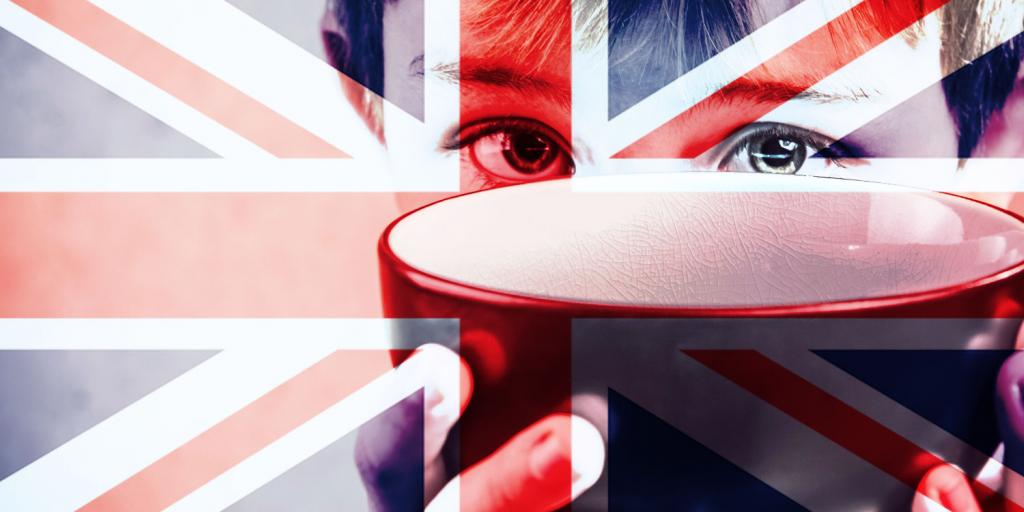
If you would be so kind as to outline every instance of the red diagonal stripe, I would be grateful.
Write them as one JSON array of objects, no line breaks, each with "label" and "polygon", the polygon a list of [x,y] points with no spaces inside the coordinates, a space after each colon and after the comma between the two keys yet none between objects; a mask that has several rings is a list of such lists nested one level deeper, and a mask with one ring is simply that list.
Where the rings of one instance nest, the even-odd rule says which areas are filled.
[{"label": "red diagonal stripe", "polygon": [[69,35],[274,155],[283,158],[348,158],[344,152],[186,59],[85,0],[12,0],[17,4]]},{"label": "red diagonal stripe", "polygon": [[[82,507],[80,511],[154,511],[166,508],[362,387],[391,368],[389,352],[385,350],[346,350],[333,353],[139,472]],[[231,385],[231,375],[224,375],[224,385]]]},{"label": "red diagonal stripe", "polygon": [[[945,463],[942,459],[855,409],[755,350],[683,350],[684,353],[856,455],[879,468],[915,490],[929,470]],[[971,479],[970,485],[980,503],[985,503],[985,510],[1021,512],[1023,508],[980,482]]]},{"label": "red diagonal stripe", "polygon": [[[819,82],[863,54],[912,25],[950,0],[866,0],[847,11],[827,24],[698,103],[616,154],[614,158],[696,158],[723,140],[736,129],[755,121]],[[769,81],[785,83],[788,88],[771,101],[730,103],[728,99],[738,90]],[[664,144],[664,140],[673,140],[671,145]]]}]

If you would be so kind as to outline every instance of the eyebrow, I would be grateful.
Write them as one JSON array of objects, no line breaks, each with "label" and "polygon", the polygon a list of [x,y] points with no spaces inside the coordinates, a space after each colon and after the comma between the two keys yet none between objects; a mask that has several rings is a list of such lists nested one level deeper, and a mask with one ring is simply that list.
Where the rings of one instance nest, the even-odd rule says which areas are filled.
[{"label": "eyebrow", "polygon": [[787,101],[798,100],[812,101],[817,103],[856,102],[870,99],[873,95],[863,88],[852,87],[842,90],[829,90],[809,88],[783,81],[763,81],[741,78],[716,90],[711,96],[721,96],[724,100],[738,97],[762,103],[783,103]]},{"label": "eyebrow", "polygon": [[[571,91],[544,79],[507,66],[474,63],[461,69],[458,63],[443,63],[435,66],[430,70],[444,81],[455,84],[466,82],[511,89],[524,94],[539,94],[567,110],[571,109]],[[742,78],[713,91],[708,97],[718,101],[734,101],[741,100],[758,103],[776,103],[796,100],[809,101],[822,104],[842,102],[857,102],[869,99],[874,95],[864,89],[852,86],[843,90],[826,90],[811,88],[804,88],[799,85],[780,81],[759,81]],[[425,76],[423,55],[419,55],[410,62],[410,74],[414,76]]]},{"label": "eyebrow", "polygon": [[[444,63],[432,67],[430,71],[446,82],[455,84],[463,83],[510,89],[525,95],[533,94],[541,96],[565,110],[571,110],[572,104],[571,90],[544,78],[518,69],[499,64],[469,63],[461,66],[457,63]],[[412,59],[421,61],[419,75],[423,75],[422,56]]]}]

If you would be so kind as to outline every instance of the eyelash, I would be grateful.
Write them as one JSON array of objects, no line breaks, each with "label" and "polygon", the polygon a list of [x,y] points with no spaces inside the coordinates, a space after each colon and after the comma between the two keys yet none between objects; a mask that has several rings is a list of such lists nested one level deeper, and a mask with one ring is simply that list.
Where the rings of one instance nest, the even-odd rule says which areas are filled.
[{"label": "eyelash", "polygon": [[744,127],[724,141],[723,146],[732,139],[739,139],[726,146],[729,152],[719,160],[718,170],[723,170],[737,158],[744,150],[748,150],[754,141],[765,138],[776,137],[796,140],[806,144],[814,152],[808,157],[824,158],[840,167],[846,167],[847,162],[862,157],[862,152],[848,143],[833,140],[825,136],[809,130],[789,125],[773,123],[754,123]]},{"label": "eyelash", "polygon": [[[753,123],[742,128],[719,145],[728,151],[723,157],[718,158],[717,170],[725,170],[732,163],[757,140],[772,137],[777,137],[795,140],[807,145],[813,152],[808,152],[816,158],[823,158],[840,167],[845,167],[859,158],[863,158],[863,152],[849,144],[835,140],[806,129],[780,123]],[[500,132],[517,133],[539,133],[555,142],[571,161],[573,155],[568,145],[556,131],[535,120],[516,117],[504,117],[481,120],[455,129],[445,137],[439,147],[445,151],[461,151],[484,137]],[[487,186],[499,184],[499,182],[482,172],[480,178]]]},{"label": "eyelash", "polygon": [[[439,149],[443,151],[458,152],[470,147],[484,137],[504,132],[509,133],[538,133],[551,140],[559,149],[569,161],[574,169],[574,157],[569,145],[565,141],[557,132],[541,122],[532,119],[516,117],[501,117],[481,120],[473,122],[465,126],[456,127],[442,139]],[[474,177],[482,188],[491,188],[507,184],[507,182],[496,177],[487,172],[478,172]],[[575,172],[571,168],[570,173]]]},{"label": "eyelash", "polygon": [[446,151],[458,151],[474,143],[483,137],[502,132],[516,132],[539,133],[552,140],[571,158],[572,152],[568,145],[560,135],[552,129],[537,121],[525,118],[513,117],[504,117],[481,120],[474,122],[464,127],[459,127],[444,137],[439,149]]}]

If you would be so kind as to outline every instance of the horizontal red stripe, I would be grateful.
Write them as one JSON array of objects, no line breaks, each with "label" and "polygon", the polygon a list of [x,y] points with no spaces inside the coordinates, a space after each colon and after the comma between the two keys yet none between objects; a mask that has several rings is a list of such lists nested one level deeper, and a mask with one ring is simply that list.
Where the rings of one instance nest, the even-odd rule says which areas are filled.
[{"label": "horizontal red stripe", "polygon": [[[5,243],[0,244],[0,317],[380,317],[381,309],[376,243],[386,224],[399,215],[395,194],[386,193],[0,193],[0,216],[3,220]],[[441,194],[401,195],[399,200],[416,204],[441,198]]]}]

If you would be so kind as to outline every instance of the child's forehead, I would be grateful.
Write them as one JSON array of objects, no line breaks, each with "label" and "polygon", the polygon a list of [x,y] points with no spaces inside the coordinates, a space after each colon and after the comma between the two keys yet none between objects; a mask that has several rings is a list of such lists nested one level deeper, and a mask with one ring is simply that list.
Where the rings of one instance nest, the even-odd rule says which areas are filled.
[{"label": "child's forehead", "polygon": [[[534,0],[463,0],[459,63],[444,63],[459,70],[463,77],[487,75],[575,88],[586,87],[586,83],[571,83],[571,70],[585,68],[593,61],[606,68],[610,115],[614,115],[661,88],[702,63],[709,79],[708,89],[690,91],[701,96],[713,93],[726,82],[718,83],[713,78],[720,73],[723,80],[735,74],[729,61],[713,60],[716,55],[800,2],[796,0],[735,0],[718,3],[748,6],[723,15],[723,9],[709,7],[710,3],[681,0],[634,1],[630,0],[576,0],[573,14],[568,11],[569,2],[538,2]],[[776,59],[765,63],[765,73],[752,87],[763,85],[768,89],[762,96],[784,88],[771,86],[804,81],[796,79],[814,63],[802,62],[808,55],[800,52],[791,59]],[[834,81],[830,90],[811,90],[804,97],[829,101],[868,96],[877,89],[871,76],[846,76]],[[927,58],[938,58],[939,44],[920,45],[922,38],[938,42],[939,33],[925,30],[911,42],[905,40],[907,49],[923,46],[936,51]],[[822,43],[844,48],[857,43],[833,37],[819,39]],[[600,32],[600,41],[587,45],[581,32]],[[586,8],[607,9],[588,16]],[[682,9],[672,11],[664,6],[673,3]],[[842,53],[821,48],[821,55]],[[917,57],[926,52],[914,52]]]},{"label": "child's forehead", "polygon": [[[461,7],[460,59],[462,71],[485,64],[489,68],[500,62],[501,67],[537,76],[558,77],[583,63],[588,54],[598,54],[599,60],[606,60],[610,115],[614,116],[699,65],[703,64],[800,2],[796,0],[728,0],[717,2],[698,2],[694,0],[578,0],[571,2],[546,2],[534,0],[462,0]],[[834,38],[828,43],[839,46],[848,43]],[[792,75],[793,69],[778,70],[782,76]],[[693,91],[706,94],[714,91]],[[717,62],[707,67],[719,67]],[[573,55],[572,40],[576,47]]]},{"label": "child's forehead", "polygon": [[[649,47],[690,46],[721,46],[730,34],[739,39],[798,4],[802,0],[722,0],[715,2],[691,0],[580,0],[571,1],[520,0],[461,0],[460,6],[462,50],[476,51],[479,57],[490,56],[516,59],[535,58],[549,52],[558,39],[573,37],[581,44],[607,37],[611,51],[624,45],[637,57],[636,43]],[[399,5],[422,0],[397,0]]]},{"label": "child's forehead", "polygon": [[[833,72],[826,80],[810,79],[823,64],[807,61],[810,57],[843,53],[815,46],[812,55],[800,51],[790,58],[769,60],[755,76],[737,82],[735,59],[716,58],[723,49],[788,10],[789,2],[762,2],[756,9],[704,19],[698,28],[680,28],[682,49],[659,39],[673,30],[636,30],[634,25],[649,18],[665,24],[666,12],[651,13],[635,5],[622,6],[623,0],[609,0],[600,44],[580,45],[579,31],[588,26],[577,10],[575,24],[567,2],[542,2],[519,0],[463,0],[459,53],[438,62],[420,62],[420,75],[460,87],[462,111],[477,115],[532,116],[557,129],[569,126],[568,115],[579,106],[607,112],[609,120],[642,100],[649,107],[657,92],[696,65],[702,65],[700,79],[687,80],[686,87],[656,96],[665,111],[677,111],[680,105],[694,105],[717,112],[725,108],[741,111],[755,105],[777,103],[776,98],[787,98],[787,121],[820,129],[808,119],[843,116],[844,110],[885,101],[894,86],[885,74]],[[920,33],[913,44],[901,37],[890,41],[885,50],[900,62],[927,63],[922,72],[940,80],[938,24],[916,31]],[[705,41],[699,52],[685,50],[691,39],[702,41],[692,30],[703,30],[705,35],[721,35],[716,48]],[[820,37],[818,42],[844,49],[857,44],[857,38]],[[586,126],[573,126],[573,137],[586,135]],[[615,17],[635,20],[616,29]],[[675,52],[659,52],[657,47],[675,47]],[[517,7],[528,4],[537,8],[525,12]],[[544,28],[530,31],[531,24],[540,24]],[[708,14],[699,11],[682,17]],[[589,0],[579,0],[575,3],[586,5]],[[719,91],[729,83],[734,87]]]}]

